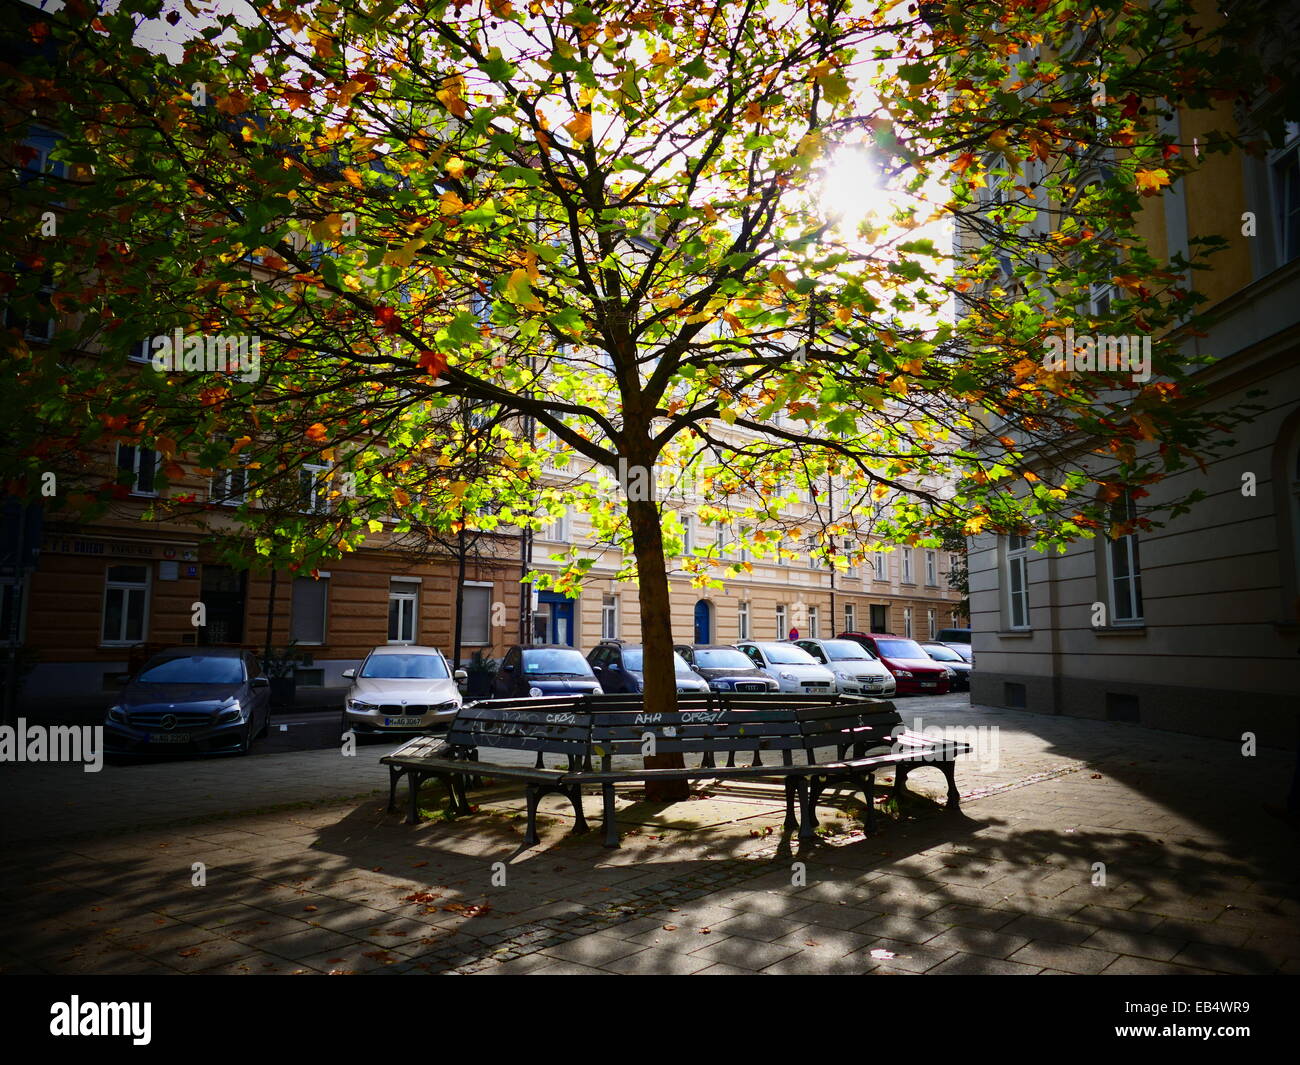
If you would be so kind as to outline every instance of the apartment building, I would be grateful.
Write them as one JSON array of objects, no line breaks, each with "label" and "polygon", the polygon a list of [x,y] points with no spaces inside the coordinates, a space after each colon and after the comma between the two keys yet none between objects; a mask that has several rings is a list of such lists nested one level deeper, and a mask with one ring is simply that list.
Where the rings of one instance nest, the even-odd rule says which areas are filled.
[{"label": "apartment building", "polygon": [[[976,663],[971,697],[978,703],[1122,722],[1238,740],[1251,734],[1264,744],[1289,745],[1295,741],[1297,660],[1300,645],[1300,184],[1300,116],[1288,114],[1286,144],[1258,155],[1210,156],[1190,179],[1150,203],[1141,220],[1153,254],[1163,259],[1187,252],[1189,237],[1219,233],[1230,244],[1195,281],[1208,298],[1214,321],[1207,334],[1181,340],[1188,355],[1212,355],[1213,363],[1198,372],[1212,409],[1254,402],[1259,410],[1234,433],[1235,448],[1203,469],[1193,465],[1152,486],[1152,502],[1180,497],[1196,487],[1206,499],[1158,529],[1117,539],[1080,540],[1062,554],[1039,553],[1019,536],[978,536],[969,545],[971,607]],[[1210,129],[1234,120],[1245,131],[1262,129],[1266,115],[1283,105],[1281,95],[1264,95],[1246,109],[1178,113],[1171,124],[1181,143],[1192,145]],[[1300,29],[1293,10],[1271,47],[1296,46]]]}]

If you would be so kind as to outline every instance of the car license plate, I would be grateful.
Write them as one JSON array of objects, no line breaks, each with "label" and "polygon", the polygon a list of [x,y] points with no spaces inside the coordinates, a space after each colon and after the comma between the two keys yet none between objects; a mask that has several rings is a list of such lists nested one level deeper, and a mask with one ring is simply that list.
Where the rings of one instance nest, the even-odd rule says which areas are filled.
[{"label": "car license plate", "polygon": [[384,719],[386,727],[420,727],[422,724],[422,718],[418,716],[404,716],[400,717],[387,717]]},{"label": "car license plate", "polygon": [[190,737],[183,733],[156,733],[149,736],[150,742],[157,743],[185,743],[190,742]]},{"label": "car license plate", "polygon": [[926,688],[933,688],[937,686],[937,682],[921,682],[921,687]]}]

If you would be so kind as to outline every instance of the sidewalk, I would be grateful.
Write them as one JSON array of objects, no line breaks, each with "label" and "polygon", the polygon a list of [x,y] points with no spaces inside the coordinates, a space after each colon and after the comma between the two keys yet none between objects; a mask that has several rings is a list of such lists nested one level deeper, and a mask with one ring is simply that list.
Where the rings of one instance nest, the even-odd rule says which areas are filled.
[{"label": "sidewalk", "polygon": [[[540,846],[521,851],[520,801],[507,789],[472,796],[481,809],[472,817],[407,826],[386,810],[386,773],[376,762],[387,747],[362,746],[354,760],[326,750],[232,761],[125,767],[83,776],[62,806],[53,796],[70,784],[47,767],[4,767],[0,790],[13,840],[0,859],[5,925],[0,935],[0,970],[9,973],[542,973],[1049,973],[1300,972],[1295,835],[1260,809],[1285,794],[1292,759],[1276,751],[1245,759],[1235,745],[1114,724],[974,708],[951,696],[899,701],[899,711],[928,725],[998,726],[998,764],[958,763],[964,815],[948,815],[920,800],[911,821],[882,820],[869,839],[853,829],[856,807],[821,808],[822,825],[836,834],[801,854],[782,838],[780,788],[753,783],[710,787],[705,796],[664,807],[646,806],[635,788],[620,793],[621,850],[600,848],[598,797],[586,802],[596,832],[571,838],[562,800],[547,799]],[[908,781],[914,792],[941,795],[940,774],[921,768]],[[424,799],[433,814],[443,795],[431,784]],[[206,886],[193,886],[195,862],[205,865]]]}]

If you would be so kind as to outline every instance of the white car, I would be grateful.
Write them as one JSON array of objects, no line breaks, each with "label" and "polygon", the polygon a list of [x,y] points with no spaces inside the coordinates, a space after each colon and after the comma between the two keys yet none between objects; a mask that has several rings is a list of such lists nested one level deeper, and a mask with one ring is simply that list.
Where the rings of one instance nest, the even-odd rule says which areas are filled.
[{"label": "white car", "polygon": [[896,695],[896,681],[889,669],[858,641],[843,639],[802,639],[795,643],[833,673],[838,691],[846,694],[889,697]]},{"label": "white car", "polygon": [[778,682],[781,691],[814,694],[833,694],[836,690],[836,683],[831,671],[819,664],[807,651],[788,641],[742,641],[735,645],[749,657],[756,667]]},{"label": "white car", "polygon": [[455,716],[463,701],[456,683],[465,679],[466,671],[458,669],[453,672],[441,652],[433,647],[413,645],[393,645],[373,648],[358,669],[346,669],[342,676],[352,681],[345,700],[343,726],[359,733],[421,733],[435,726],[448,724]]}]

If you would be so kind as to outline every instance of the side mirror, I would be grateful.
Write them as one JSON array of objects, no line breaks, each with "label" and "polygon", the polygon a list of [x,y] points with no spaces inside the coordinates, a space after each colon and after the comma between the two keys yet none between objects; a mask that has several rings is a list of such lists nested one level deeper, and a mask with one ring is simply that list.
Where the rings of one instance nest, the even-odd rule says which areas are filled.
[{"label": "side mirror", "polygon": [[356,671],[355,668],[350,668],[343,671],[341,675],[344,679],[354,679],[356,675]]},{"label": "side mirror", "polygon": [[467,680],[468,675],[466,669],[456,669],[453,674],[453,677],[456,682],[463,682]]},{"label": "side mirror", "polygon": [[514,665],[508,665],[502,665],[502,672],[514,672],[515,668]]},{"label": "side mirror", "polygon": [[606,667],[610,672],[615,672],[620,671],[620,666],[616,663],[611,663]]},{"label": "side mirror", "polygon": [[264,676],[253,677],[251,684],[251,689],[269,688],[269,680]]}]

